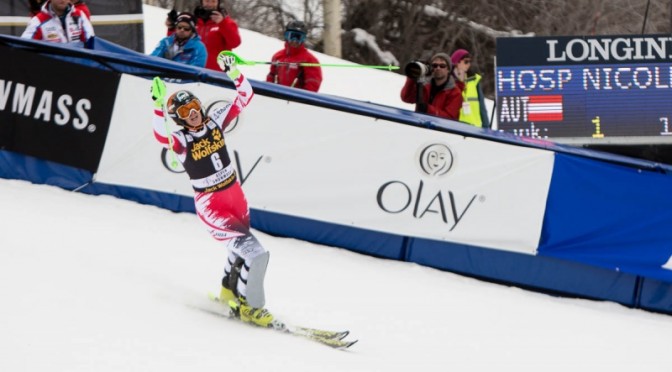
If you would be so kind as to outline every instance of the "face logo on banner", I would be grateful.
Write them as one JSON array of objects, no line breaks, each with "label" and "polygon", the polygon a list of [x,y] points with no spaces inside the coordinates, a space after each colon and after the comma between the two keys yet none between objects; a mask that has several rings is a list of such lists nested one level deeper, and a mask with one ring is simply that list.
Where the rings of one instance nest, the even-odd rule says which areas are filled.
[{"label": "face logo on banner", "polygon": [[438,182],[437,178],[448,175],[454,164],[454,154],[446,144],[434,143],[420,147],[413,160],[419,167],[426,180],[421,179],[411,180],[393,180],[383,183],[378,189],[376,195],[377,206],[386,213],[406,216],[425,221],[439,221],[447,226],[449,231],[453,231],[467,214],[478,195],[466,195],[462,192],[453,192],[445,182]]},{"label": "face logo on banner", "polygon": [[432,176],[442,176],[448,173],[452,167],[453,163],[453,158],[452,153],[449,147],[443,144],[432,144],[427,146],[420,152],[419,161],[421,170],[426,174]]}]

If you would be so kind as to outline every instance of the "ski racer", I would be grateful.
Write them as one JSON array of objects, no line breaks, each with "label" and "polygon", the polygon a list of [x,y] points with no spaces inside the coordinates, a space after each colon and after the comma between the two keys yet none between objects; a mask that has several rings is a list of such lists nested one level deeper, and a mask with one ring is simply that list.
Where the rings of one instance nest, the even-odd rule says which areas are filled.
[{"label": "ski racer", "polygon": [[154,102],[153,128],[155,137],[159,143],[175,153],[188,174],[195,193],[194,199],[197,214],[213,237],[227,246],[228,259],[224,267],[224,273],[219,300],[228,304],[243,321],[264,327],[273,327],[274,316],[264,308],[263,281],[269,254],[250,231],[250,218],[248,205],[227,150],[223,134],[227,125],[233,121],[249,103],[254,94],[251,85],[237,67],[235,57],[227,51],[219,54],[217,60],[218,65],[234,82],[238,94],[233,103],[217,109],[207,116],[199,99],[190,91],[178,90],[165,101],[168,116],[182,128],[170,134],[165,124],[163,107],[166,90],[164,82],[158,77],[154,78],[151,91]]}]

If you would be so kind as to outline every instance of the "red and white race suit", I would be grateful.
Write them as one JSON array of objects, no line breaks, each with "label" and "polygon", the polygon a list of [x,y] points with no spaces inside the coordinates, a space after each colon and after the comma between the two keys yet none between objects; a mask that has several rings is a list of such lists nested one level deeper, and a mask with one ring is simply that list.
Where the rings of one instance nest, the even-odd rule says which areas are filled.
[{"label": "red and white race suit", "polygon": [[[233,103],[217,109],[208,116],[203,127],[195,132],[185,128],[169,133],[164,122],[164,113],[162,109],[154,108],[153,126],[155,138],[165,147],[174,151],[190,178],[191,184],[195,191],[195,203],[197,215],[206,226],[211,235],[217,240],[225,242],[229,251],[229,260],[225,267],[225,276],[229,273],[236,257],[243,257],[248,269],[251,261],[265,250],[250,231],[250,221],[248,205],[227,150],[224,138],[224,130],[240,113],[248,104],[254,95],[251,85],[241,73],[234,81],[238,94]],[[239,282],[238,292],[245,296],[245,289]],[[246,280],[247,270],[241,271],[241,278]]]}]

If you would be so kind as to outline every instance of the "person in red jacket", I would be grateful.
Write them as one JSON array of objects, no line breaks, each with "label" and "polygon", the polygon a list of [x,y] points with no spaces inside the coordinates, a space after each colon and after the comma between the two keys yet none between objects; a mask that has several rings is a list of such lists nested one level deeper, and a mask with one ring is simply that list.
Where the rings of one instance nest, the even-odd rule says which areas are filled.
[{"label": "person in red jacket", "polygon": [[[460,81],[456,81],[454,77],[451,73],[452,69],[451,60],[450,56],[444,53],[438,53],[431,58],[429,67],[431,72],[431,79],[421,75],[417,78],[407,77],[406,82],[401,91],[401,99],[403,102],[416,104],[416,112],[419,112],[455,120],[459,120],[460,110],[462,107],[462,91],[464,88],[464,83]],[[422,89],[418,92],[419,85]]]},{"label": "person in red jacket", "polygon": [[[241,44],[241,39],[237,23],[229,16],[227,11],[221,5],[219,0],[201,0],[200,5],[196,7],[193,13],[197,19],[196,25],[196,29],[201,41],[205,44],[207,52],[207,56],[205,68],[220,71],[219,67],[217,63],[217,57],[220,52],[226,50],[230,51],[237,47]],[[166,23],[168,30],[168,36],[174,33],[175,19],[170,19],[177,17],[177,12],[174,10],[169,13]]]},{"label": "person in red jacket", "polygon": [[298,21],[292,21],[288,23],[284,36],[285,38],[285,47],[273,55],[270,70],[266,80],[278,84],[318,92],[322,81],[322,74],[321,67],[317,66],[300,66],[299,63],[319,63],[318,59],[304,46],[307,31],[304,22]]}]

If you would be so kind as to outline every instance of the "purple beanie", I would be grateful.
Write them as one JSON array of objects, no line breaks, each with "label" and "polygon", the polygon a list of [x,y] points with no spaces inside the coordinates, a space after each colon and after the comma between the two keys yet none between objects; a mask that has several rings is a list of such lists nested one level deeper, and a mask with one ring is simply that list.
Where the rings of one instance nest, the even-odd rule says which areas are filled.
[{"label": "purple beanie", "polygon": [[470,56],[470,54],[467,50],[463,49],[457,49],[451,56],[451,61],[453,65],[457,65],[459,62],[465,58]]}]

